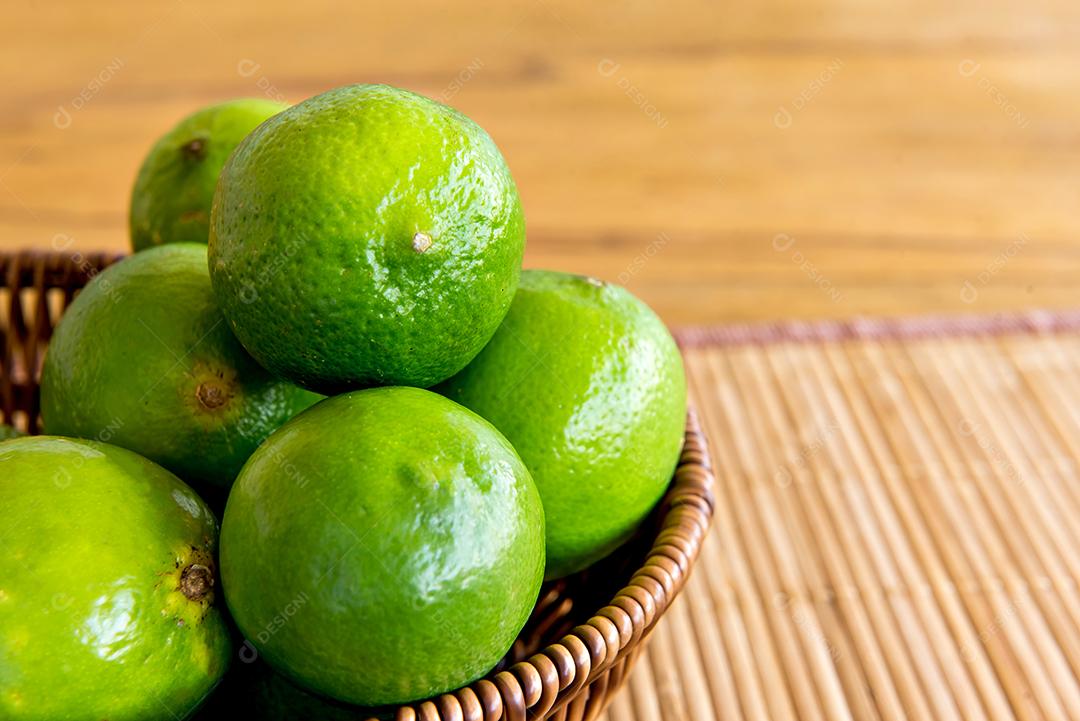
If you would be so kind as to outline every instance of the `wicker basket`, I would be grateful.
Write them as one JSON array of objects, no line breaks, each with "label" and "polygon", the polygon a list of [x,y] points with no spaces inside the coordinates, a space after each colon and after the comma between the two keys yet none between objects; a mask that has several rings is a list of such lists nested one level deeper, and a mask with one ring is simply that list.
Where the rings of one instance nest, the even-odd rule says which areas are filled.
[{"label": "wicker basket", "polygon": [[[544,585],[532,616],[505,659],[485,679],[432,700],[390,710],[386,715],[399,720],[452,721],[523,721],[527,718],[583,721],[597,717],[624,682],[650,631],[685,583],[710,522],[714,500],[714,485],[705,440],[691,411],[679,466],[667,495],[637,536],[613,555],[580,574]],[[98,253],[89,255],[25,251],[17,254],[0,254],[0,331],[4,345],[0,363],[0,398],[3,420],[32,433],[38,430],[38,376],[44,350],[56,321],[76,292],[99,271],[122,256]]]}]

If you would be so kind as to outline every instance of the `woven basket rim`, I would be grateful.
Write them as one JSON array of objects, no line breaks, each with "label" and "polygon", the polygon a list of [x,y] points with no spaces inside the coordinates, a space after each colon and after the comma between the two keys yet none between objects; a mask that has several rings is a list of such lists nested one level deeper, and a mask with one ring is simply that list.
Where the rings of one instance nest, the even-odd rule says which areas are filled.
[{"label": "woven basket rim", "polygon": [[[715,502],[715,481],[705,436],[692,405],[688,410],[683,446],[673,478],[658,507],[655,530],[639,537],[643,545],[649,538],[649,550],[626,584],[608,602],[583,623],[528,658],[456,690],[428,700],[379,709],[380,714],[392,714],[398,720],[448,721],[546,718],[569,703],[587,703],[595,694],[601,707],[609,692],[619,687],[628,663],[632,662],[651,630],[684,586],[711,523]],[[79,285],[124,256],[119,252],[69,253],[64,251],[26,250],[0,253],[0,288],[48,287]]]}]

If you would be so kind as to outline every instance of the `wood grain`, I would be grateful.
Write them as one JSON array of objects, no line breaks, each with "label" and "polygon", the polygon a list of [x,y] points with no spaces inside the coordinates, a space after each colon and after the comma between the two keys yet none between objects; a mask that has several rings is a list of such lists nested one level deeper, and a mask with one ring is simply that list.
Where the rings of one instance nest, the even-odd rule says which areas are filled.
[{"label": "wood grain", "polygon": [[[189,1],[31,2],[5,4],[0,51],[0,249],[65,246],[73,253],[127,248],[127,195],[149,144],[182,116],[208,102],[260,94],[295,101],[350,82],[389,82],[446,100],[487,127],[505,153],[522,192],[529,224],[528,265],[584,272],[629,285],[674,325],[740,320],[1075,306],[1079,265],[1080,5],[1057,0],[867,2],[774,0],[577,3],[566,0],[457,4],[420,0],[383,4]],[[692,350],[686,360],[725,483],[717,521],[691,584],[606,716],[613,721],[696,718],[1065,718],[1080,715],[1080,575],[1077,470],[1080,460],[1076,337],[1060,334],[961,341]]]},{"label": "wood grain", "polygon": [[1080,263],[1077,152],[1080,147],[1080,6],[1056,0],[948,4],[773,0],[575,3],[564,0],[455,4],[418,0],[386,4],[118,0],[105,6],[62,0],[7,4],[0,48],[0,249],[67,244],[74,251],[126,248],[126,197],[139,162],[153,140],[183,115],[212,100],[267,94],[295,101],[338,84],[381,80],[447,99],[486,127],[504,150],[522,192],[529,224],[528,265],[573,270],[628,284],[674,325],[749,318],[837,316],[1073,305]]}]

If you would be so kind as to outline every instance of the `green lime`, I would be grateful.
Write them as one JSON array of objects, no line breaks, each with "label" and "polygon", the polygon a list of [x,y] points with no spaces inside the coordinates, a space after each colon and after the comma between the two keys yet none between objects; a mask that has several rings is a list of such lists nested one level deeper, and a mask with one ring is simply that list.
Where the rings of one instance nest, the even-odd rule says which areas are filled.
[{"label": "green lime", "polygon": [[19,437],[23,435],[22,433],[12,426],[5,424],[0,424],[0,441]]},{"label": "green lime", "polygon": [[200,498],[174,475],[130,451],[98,442],[41,436],[14,439],[0,445],[0,589],[0,718],[72,721],[178,719],[186,717],[213,688],[227,668],[232,644],[215,590],[216,519]]},{"label": "green lime", "polygon": [[234,663],[213,693],[202,705],[191,721],[221,721],[252,717],[261,721],[368,721],[373,718],[391,721],[394,707],[375,709],[342,703],[303,690],[255,657],[256,653],[252,647],[244,647],[239,654],[240,663]]},{"label": "green lime", "polygon": [[181,242],[196,242],[204,244],[208,242],[211,205],[219,174],[229,156],[240,142],[259,124],[289,106],[265,99],[239,99],[204,108],[187,117],[156,142],[141,167],[132,192],[129,223],[132,247],[137,251],[166,243]]},{"label": "green lime", "polygon": [[311,694],[296,686],[264,664],[257,664],[257,668],[250,685],[247,699],[251,711],[262,721],[294,721],[299,718],[308,721],[366,721],[374,716],[370,709],[340,703]]},{"label": "green lime", "polygon": [[332,392],[373,385],[431,386],[463,368],[490,339],[510,304],[517,284],[525,242],[524,219],[516,188],[498,148],[480,127],[453,109],[406,91],[378,84],[342,87],[306,100],[265,122],[241,144],[224,168],[215,198],[210,237],[211,277],[224,312],[240,341],[270,371],[316,390]]},{"label": "green lime", "polygon": [[457,688],[484,674],[503,656],[526,621],[537,598],[543,572],[543,510],[534,483],[510,444],[488,422],[441,396],[415,388],[395,387],[352,392],[325,400],[285,424],[254,453],[231,491],[223,522],[221,564],[226,600],[237,624],[259,656],[303,688],[349,703],[367,706],[409,702]]},{"label": "green lime", "polygon": [[279,425],[320,398],[316,395],[271,376],[248,355],[230,331],[216,303],[208,276],[205,245],[173,244],[139,253],[111,266],[92,280],[65,312],[48,346],[40,388],[44,425],[48,433],[96,439],[129,448],[161,464],[190,483],[227,488],[253,450]]},{"label": "green lime", "polygon": [[679,457],[687,408],[686,382],[679,350],[659,317],[626,289],[590,278],[545,271],[525,271],[512,307],[499,330],[479,356],[463,371],[437,389],[492,422],[512,442],[533,475],[542,496],[547,522],[547,578],[557,578],[581,569],[611,552],[631,535],[665,491]]}]

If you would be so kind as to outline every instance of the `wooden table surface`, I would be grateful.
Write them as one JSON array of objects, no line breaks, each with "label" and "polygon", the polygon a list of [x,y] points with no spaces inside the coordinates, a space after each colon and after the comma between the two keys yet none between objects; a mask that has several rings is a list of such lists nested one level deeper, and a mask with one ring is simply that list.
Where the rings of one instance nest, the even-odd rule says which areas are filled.
[{"label": "wooden table surface", "polygon": [[[479,121],[502,147],[523,196],[529,231],[527,265],[577,271],[626,284],[674,326],[749,320],[1080,306],[1074,287],[1080,275],[1080,3],[1057,0],[916,0],[892,3],[854,0],[628,0],[604,3],[543,0],[455,3],[421,0],[380,3],[171,0],[119,0],[112,2],[18,0],[4,5],[0,36],[0,252],[26,247],[80,252],[127,249],[127,195],[143,154],[174,122],[203,105],[245,95],[299,100],[339,84],[383,81],[443,99]],[[668,621],[607,717],[612,721],[705,719],[737,701],[750,711],[788,702],[783,692],[753,695],[754,685],[724,686],[726,666],[698,664],[680,632],[708,627],[699,641],[715,662],[729,619],[707,566]],[[732,459],[709,393],[734,390],[697,367],[690,353],[692,385],[710,424],[713,447]],[[873,699],[861,693],[831,696],[840,717],[877,718],[857,711]],[[740,679],[754,670],[736,654],[731,673]],[[769,650],[756,642],[746,657]]]},{"label": "wooden table surface", "polygon": [[568,269],[626,283],[673,324],[784,317],[818,317],[1073,306],[1080,264],[1077,155],[1080,139],[1080,5],[1060,0],[939,3],[772,0],[582,3],[565,0],[455,4],[426,0],[382,4],[123,0],[105,5],[65,1],[8,3],[0,49],[0,249],[61,246],[76,251],[125,248],[128,193],[137,167],[152,141],[183,115],[211,101],[264,94],[296,101],[338,84],[384,81],[447,100],[483,124],[501,146],[518,181],[529,220],[528,265]]}]

